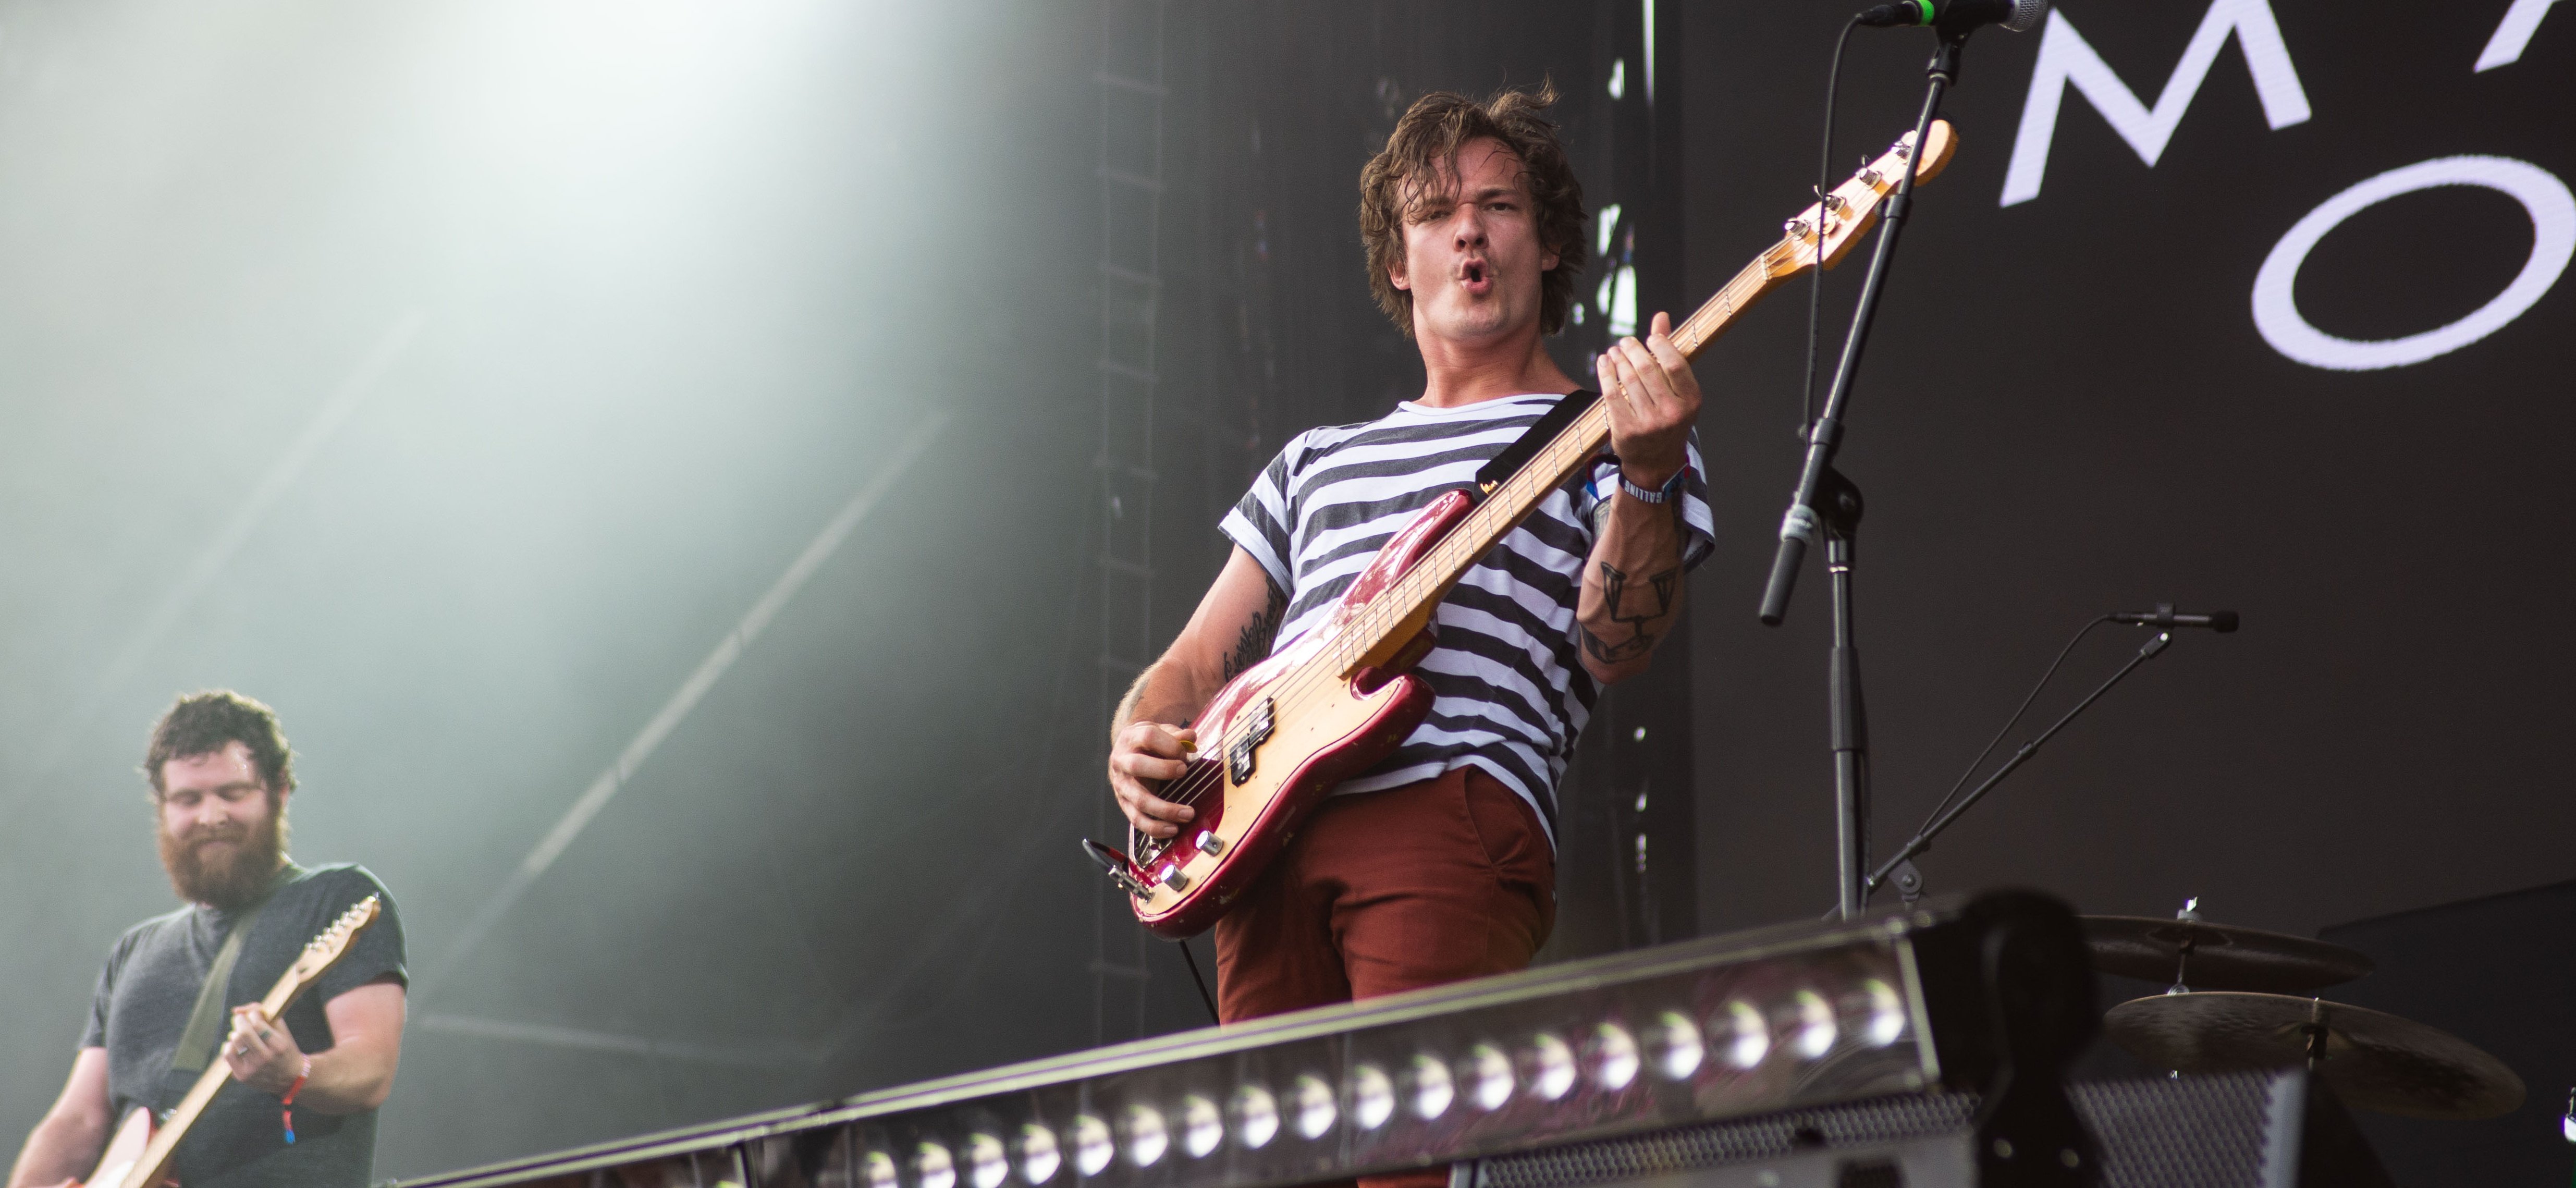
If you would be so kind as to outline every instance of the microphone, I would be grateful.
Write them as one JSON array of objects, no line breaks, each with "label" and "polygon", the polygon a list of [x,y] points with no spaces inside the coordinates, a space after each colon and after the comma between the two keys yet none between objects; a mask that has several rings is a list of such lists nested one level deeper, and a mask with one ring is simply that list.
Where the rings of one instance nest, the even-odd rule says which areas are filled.
[{"label": "microphone", "polygon": [[2156,611],[2144,613],[2113,613],[2107,616],[2111,622],[2169,628],[2179,627],[2206,628],[2222,634],[2235,632],[2239,626],[2239,614],[2234,611],[2215,611],[2204,614],[2178,613],[2171,604],[2158,604]]},{"label": "microphone", "polygon": [[1875,27],[1939,26],[1961,33],[1986,24],[1999,24],[2008,31],[2019,32],[2033,28],[2048,10],[2048,0],[1897,0],[1867,9],[1856,17],[1859,24]]}]

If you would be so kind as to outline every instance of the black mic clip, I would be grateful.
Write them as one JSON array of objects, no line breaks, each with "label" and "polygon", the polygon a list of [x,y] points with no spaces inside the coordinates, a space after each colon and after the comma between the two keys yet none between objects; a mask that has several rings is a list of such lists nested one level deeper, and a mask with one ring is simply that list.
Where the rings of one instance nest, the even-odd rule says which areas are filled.
[{"label": "black mic clip", "polygon": [[1860,13],[1854,19],[1855,23],[1868,27],[1912,27],[1932,24],[1935,17],[1932,4],[1925,0],[1900,0],[1900,2],[1879,4]]},{"label": "black mic clip", "polygon": [[2221,634],[2235,632],[2240,626],[2240,615],[2234,611],[2218,611],[2202,614],[2177,612],[2172,603],[2158,603],[2153,613],[2115,612],[2106,616],[2108,621],[2125,624],[2148,626],[2168,629],[2178,627],[2205,628]]}]

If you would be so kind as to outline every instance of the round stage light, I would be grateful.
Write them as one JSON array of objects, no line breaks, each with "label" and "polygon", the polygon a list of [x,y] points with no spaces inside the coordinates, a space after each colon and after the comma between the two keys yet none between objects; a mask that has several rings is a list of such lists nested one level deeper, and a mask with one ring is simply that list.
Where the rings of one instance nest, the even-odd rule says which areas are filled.
[{"label": "round stage light", "polygon": [[1728,1063],[1738,1070],[1749,1070],[1759,1065],[1768,1054],[1771,1044],[1770,1030],[1762,1012],[1746,1001],[1734,1000],[1712,1016],[1709,1029],[1712,1039],[1722,1046]]},{"label": "round stage light", "polygon": [[1448,1069],[1443,1063],[1428,1055],[1416,1054],[1408,1068],[1407,1079],[1409,1083],[1408,1104],[1414,1115],[1423,1120],[1437,1119],[1448,1109],[1455,1097],[1454,1082]]},{"label": "round stage light", "polygon": [[1834,1010],[1823,996],[1810,989],[1800,989],[1794,996],[1789,1007],[1791,1022],[1791,1048],[1801,1056],[1812,1060],[1824,1056],[1834,1045],[1838,1032]]},{"label": "round stage light", "polygon": [[1685,1015],[1668,1011],[1659,1015],[1646,1034],[1648,1056],[1658,1075],[1668,1080],[1683,1080],[1694,1074],[1704,1058],[1704,1045],[1698,1028]]},{"label": "round stage light", "polygon": [[1311,1140],[1319,1138],[1332,1129],[1338,1117],[1333,1088],[1319,1078],[1310,1074],[1299,1076],[1294,1084],[1292,1099],[1297,1132],[1304,1138]]},{"label": "round stage light", "polygon": [[1124,1118],[1127,1140],[1126,1153],[1131,1163],[1140,1168],[1153,1166],[1169,1148],[1169,1137],[1164,1118],[1160,1111],[1146,1105],[1133,1105],[1127,1110]]},{"label": "round stage light", "polygon": [[1573,1052],[1562,1039],[1551,1033],[1543,1031],[1535,1034],[1522,1054],[1525,1081],[1533,1095],[1545,1101],[1558,1101],[1572,1088],[1576,1075],[1576,1064]]},{"label": "round stage light", "polygon": [[897,1188],[899,1179],[897,1166],[892,1156],[883,1151],[870,1150],[863,1160],[863,1175],[868,1188]]},{"label": "round stage light", "polygon": [[920,1188],[954,1188],[957,1179],[952,1155],[948,1148],[936,1142],[923,1142],[917,1146],[914,1161],[916,1181]]},{"label": "round stage light", "polygon": [[1621,1091],[1634,1081],[1641,1064],[1639,1047],[1633,1036],[1619,1024],[1606,1022],[1597,1026],[1588,1044],[1588,1070],[1595,1085],[1606,1091]]},{"label": "round stage light", "polygon": [[1395,1106],[1393,1085],[1385,1072],[1374,1064],[1362,1063],[1353,1068],[1350,1077],[1350,1094],[1354,1119],[1363,1129],[1374,1130],[1385,1124],[1392,1116]]},{"label": "round stage light", "polygon": [[1041,1185],[1053,1179],[1061,1166],[1060,1148],[1053,1132],[1042,1125],[1029,1124],[1022,1127],[1018,1139],[1020,1174],[1027,1185]]},{"label": "round stage light", "polygon": [[1886,1047],[1896,1042],[1905,1032],[1908,1020],[1905,1002],[1893,987],[1879,978],[1865,978],[1852,996],[1857,1018],[1856,1034],[1872,1047]]},{"label": "round stage light", "polygon": [[1236,1122],[1238,1140],[1244,1148],[1257,1150],[1268,1144],[1280,1130],[1280,1117],[1276,1099],[1267,1089],[1257,1085],[1244,1085],[1231,1097],[1230,1108]]},{"label": "round stage light", "polygon": [[1109,1128],[1101,1119],[1088,1115],[1078,1115],[1068,1129],[1066,1144],[1072,1148],[1077,1173],[1086,1178],[1097,1175],[1107,1167],[1115,1155],[1115,1146]]},{"label": "round stage light", "polygon": [[1457,1079],[1466,1084],[1469,1098],[1482,1110],[1489,1112],[1499,1109],[1508,1102],[1516,1086],[1510,1059],[1500,1048],[1488,1043],[1476,1043],[1459,1063]]},{"label": "round stage light", "polygon": [[987,1134],[978,1133],[970,1136],[967,1143],[967,1156],[969,1179],[974,1188],[999,1188],[1009,1174],[1010,1165],[1002,1143],[998,1138]]},{"label": "round stage light", "polygon": [[1183,1097],[1180,1110],[1183,1150],[1194,1159],[1204,1157],[1221,1145],[1224,1135],[1223,1118],[1217,1106],[1204,1096],[1193,1094]]}]

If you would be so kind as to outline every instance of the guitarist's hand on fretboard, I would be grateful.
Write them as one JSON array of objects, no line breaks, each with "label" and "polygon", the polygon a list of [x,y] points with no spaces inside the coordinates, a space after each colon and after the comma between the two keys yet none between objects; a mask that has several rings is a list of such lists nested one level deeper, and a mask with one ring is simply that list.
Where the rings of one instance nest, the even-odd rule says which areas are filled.
[{"label": "guitarist's hand on fretboard", "polygon": [[307,1059],[285,1026],[269,1019],[258,1002],[232,1007],[233,1025],[221,1052],[236,1081],[273,1095],[284,1095],[308,1066]]}]

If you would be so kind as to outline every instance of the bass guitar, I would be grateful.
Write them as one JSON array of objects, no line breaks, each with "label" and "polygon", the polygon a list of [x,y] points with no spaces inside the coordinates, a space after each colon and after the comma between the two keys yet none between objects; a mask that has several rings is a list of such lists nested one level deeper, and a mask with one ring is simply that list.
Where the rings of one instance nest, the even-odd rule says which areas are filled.
[{"label": "bass guitar", "polygon": [[[164,1122],[157,1124],[149,1107],[136,1106],[119,1125],[93,1174],[84,1182],[85,1188],[157,1188],[165,1182],[176,1148],[218,1092],[230,1081],[230,1067],[220,1059],[212,1061]],[[374,921],[381,910],[379,897],[370,895],[350,907],[308,945],[259,1003],[264,1018],[275,1021],[343,955],[354,936]]]},{"label": "bass guitar", "polygon": [[[1428,627],[1438,605],[1463,574],[1553,492],[1606,451],[1611,436],[1606,405],[1596,403],[1491,490],[1444,492],[1379,549],[1322,624],[1223,686],[1196,721],[1200,749],[1158,795],[1195,809],[1195,818],[1173,839],[1148,839],[1130,829],[1131,856],[1087,843],[1126,893],[1141,925],[1166,938],[1188,937],[1209,928],[1289,838],[1303,814],[1332,787],[1371,768],[1407,738],[1428,713],[1434,696],[1425,682],[1407,671],[1433,646]],[[1829,269],[1877,222],[1879,204],[1898,184],[1915,149],[1912,133],[1784,226],[1784,234],[1671,333],[1683,356],[1694,357],[1755,301],[1820,261]],[[1917,182],[1937,177],[1956,149],[1956,136],[1947,121],[1935,121],[1915,167]]]}]

